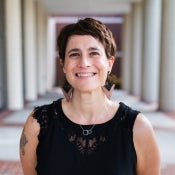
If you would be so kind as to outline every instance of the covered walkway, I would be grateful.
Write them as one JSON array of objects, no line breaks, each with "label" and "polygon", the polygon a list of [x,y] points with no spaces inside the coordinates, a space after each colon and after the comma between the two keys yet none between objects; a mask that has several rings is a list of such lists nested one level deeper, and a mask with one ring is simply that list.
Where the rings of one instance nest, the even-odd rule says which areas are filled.
[{"label": "covered walkway", "polygon": [[[58,55],[55,48],[55,40],[58,33],[62,26],[79,18],[84,16],[97,17],[106,17],[101,19],[110,26],[114,21],[121,30],[114,30],[114,34],[117,38],[118,52],[118,57],[116,69],[120,71],[122,85],[121,90],[116,90],[113,96],[114,100],[122,101],[131,106],[143,112],[151,122],[155,130],[161,151],[162,175],[175,175],[175,94],[173,89],[175,89],[175,48],[175,20],[172,19],[175,15],[175,0],[127,0],[123,1],[119,0],[92,0],[86,1],[78,0],[74,1],[66,0],[62,1],[54,0],[0,0],[0,175],[22,175],[18,152],[20,134],[26,118],[33,108],[35,106],[41,105],[52,101],[62,96],[60,89],[52,89],[57,85],[55,80],[61,80],[57,77],[61,74],[56,65]],[[156,110],[158,105],[159,112]],[[27,101],[31,102],[25,103]]]}]

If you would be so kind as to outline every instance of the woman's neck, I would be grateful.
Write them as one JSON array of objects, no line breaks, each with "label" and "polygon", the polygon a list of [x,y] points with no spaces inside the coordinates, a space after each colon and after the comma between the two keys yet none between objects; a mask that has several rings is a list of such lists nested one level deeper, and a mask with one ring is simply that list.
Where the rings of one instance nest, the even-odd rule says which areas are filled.
[{"label": "woman's neck", "polygon": [[[68,113],[68,117],[75,122],[83,124],[89,124],[100,123],[104,122],[113,115],[112,113],[114,106],[114,102],[110,101],[105,95],[102,91],[93,92],[89,93],[81,93],[74,91],[73,95],[71,99],[67,104],[66,110]],[[115,108],[116,110],[116,105]]]}]

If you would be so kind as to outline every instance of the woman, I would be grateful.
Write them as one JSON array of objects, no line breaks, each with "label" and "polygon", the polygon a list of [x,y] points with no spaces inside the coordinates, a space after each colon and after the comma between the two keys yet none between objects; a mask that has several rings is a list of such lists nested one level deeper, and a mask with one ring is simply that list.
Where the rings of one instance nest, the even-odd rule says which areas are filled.
[{"label": "woman", "polygon": [[38,107],[31,113],[26,122],[21,136],[20,149],[20,156],[23,169],[25,175],[68,175],[72,174],[81,175],[160,175],[160,163],[159,152],[154,133],[150,124],[142,114],[134,110],[122,103],[115,102],[110,100],[111,91],[113,87],[107,87],[108,75],[112,68],[116,51],[116,46],[111,32],[104,24],[97,20],[90,18],[84,19],[80,19],[77,23],[68,25],[63,28],[57,40],[57,44],[61,63],[66,79],[70,86],[64,86],[63,91],[66,98],[55,101],[51,104],[45,105]]}]

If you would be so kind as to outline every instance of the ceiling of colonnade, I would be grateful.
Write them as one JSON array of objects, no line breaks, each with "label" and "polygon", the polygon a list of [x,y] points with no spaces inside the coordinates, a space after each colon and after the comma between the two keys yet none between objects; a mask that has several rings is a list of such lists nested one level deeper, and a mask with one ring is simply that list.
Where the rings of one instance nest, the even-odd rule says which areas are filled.
[{"label": "ceiling of colonnade", "polygon": [[142,1],[140,0],[36,0],[42,3],[46,12],[50,15],[85,15],[83,14],[90,15],[120,15],[128,12],[129,10],[130,12],[131,5],[132,4],[130,3]]}]

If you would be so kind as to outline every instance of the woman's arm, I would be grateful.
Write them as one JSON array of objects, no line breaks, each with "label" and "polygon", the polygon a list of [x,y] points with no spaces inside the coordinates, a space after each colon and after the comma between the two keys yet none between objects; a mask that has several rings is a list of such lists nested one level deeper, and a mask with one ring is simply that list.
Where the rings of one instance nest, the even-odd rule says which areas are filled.
[{"label": "woman's arm", "polygon": [[37,175],[36,171],[35,170],[36,165],[37,161],[36,154],[36,150],[38,143],[38,136],[40,128],[40,127],[36,119],[33,118],[32,113],[28,118],[25,124],[21,135],[20,142],[20,158],[24,175]]},{"label": "woman's arm", "polygon": [[160,175],[160,154],[158,146],[154,132],[152,127],[149,121],[141,114],[139,114],[135,122],[134,128],[133,131],[134,144],[135,146],[137,157],[137,175]]}]

